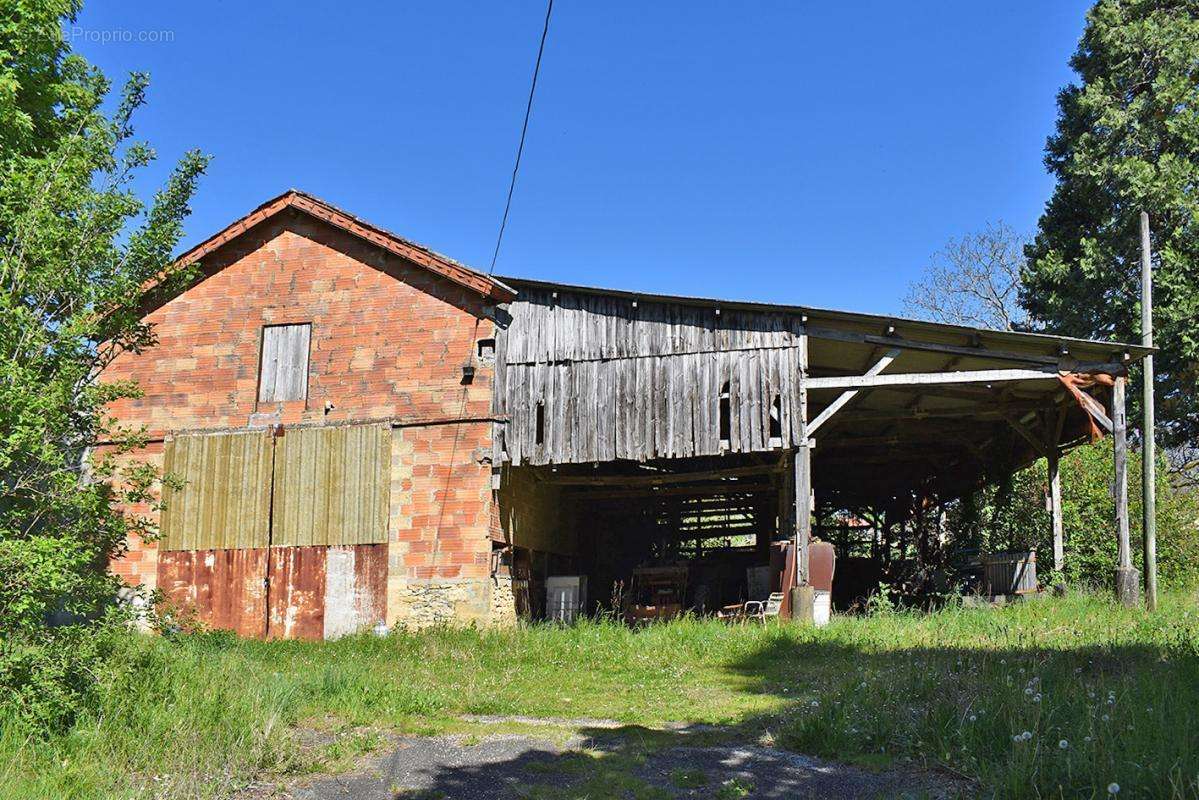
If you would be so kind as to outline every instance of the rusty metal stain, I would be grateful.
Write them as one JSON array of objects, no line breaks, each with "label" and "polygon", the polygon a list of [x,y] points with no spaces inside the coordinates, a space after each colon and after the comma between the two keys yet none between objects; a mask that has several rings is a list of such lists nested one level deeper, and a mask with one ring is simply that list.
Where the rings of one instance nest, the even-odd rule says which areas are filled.
[{"label": "rusty metal stain", "polygon": [[391,461],[391,431],[388,425],[357,425],[333,427],[288,429],[276,442],[273,488],[272,546],[350,545],[385,542],[387,538]]},{"label": "rusty metal stain", "polygon": [[312,547],[274,547],[270,549],[269,638],[324,639],[324,626],[326,547]]},{"label": "rusty metal stain", "polygon": [[186,615],[193,614],[197,620],[212,628],[233,630],[241,636],[260,637],[264,635],[266,615],[266,548],[255,548],[160,552],[158,560],[158,586],[168,601]]},{"label": "rusty metal stain", "polygon": [[359,545],[355,547],[356,554],[355,565],[355,603],[359,630],[364,629],[386,620],[386,592],[388,573],[388,556],[386,543],[377,545]]},{"label": "rusty metal stain", "polygon": [[270,505],[272,443],[268,431],[179,436],[164,443],[164,473],[176,475],[186,482],[181,490],[164,489],[165,507],[161,516],[162,550],[207,550],[237,548],[260,548],[267,547]]},{"label": "rusty metal stain", "polygon": [[387,570],[387,545],[317,546],[271,548],[269,638],[330,639],[368,629],[385,618]]}]

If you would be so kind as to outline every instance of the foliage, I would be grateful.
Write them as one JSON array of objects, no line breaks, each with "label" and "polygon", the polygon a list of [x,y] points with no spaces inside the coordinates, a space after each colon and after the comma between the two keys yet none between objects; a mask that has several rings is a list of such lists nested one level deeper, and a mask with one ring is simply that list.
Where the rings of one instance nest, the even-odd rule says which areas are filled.
[{"label": "foliage", "polygon": [[[882,766],[913,760],[917,765],[946,766],[979,781],[994,798],[1101,796],[1112,780],[1133,797],[1192,797],[1199,789],[1199,731],[1192,714],[1199,701],[1199,609],[1193,596],[1165,592],[1158,613],[1118,607],[1104,594],[1035,600],[998,609],[951,608],[931,614],[899,613],[836,619],[825,629],[783,624],[733,626],[693,618],[635,630],[611,622],[534,626],[513,630],[440,629],[319,642],[239,641],[227,636],[127,637],[115,652],[120,667],[101,674],[100,703],[68,732],[35,746],[0,721],[0,796],[7,798],[222,797],[276,776],[348,767],[336,754],[371,731],[484,734],[515,730],[461,719],[462,714],[524,715],[545,718],[610,718],[630,724],[638,739],[653,737],[659,746],[695,746],[698,738],[720,736],[747,743],[767,737],[793,750]],[[726,726],[680,732],[646,730],[669,721]],[[540,735],[561,733],[549,722]]]},{"label": "foliage", "polygon": [[1017,330],[1027,327],[1027,316],[1019,302],[1020,276],[1024,263],[1023,249],[1028,239],[1001,222],[949,242],[934,257],[918,281],[911,283],[904,305],[914,316],[944,323],[1002,330]]},{"label": "foliage", "polygon": [[[138,319],[142,285],[168,267],[195,184],[207,161],[197,153],[187,153],[148,208],[133,194],[132,179],[155,157],[151,148],[133,139],[132,116],[145,100],[146,76],[131,75],[110,113],[103,110],[111,86],[101,73],[69,50],[60,28],[79,11],[79,0],[9,3],[0,17],[0,432],[0,638],[0,696],[20,715],[41,727],[65,724],[77,708],[105,654],[103,629],[118,617],[111,607],[120,583],[106,571],[109,560],[123,553],[128,535],[153,536],[145,514],[119,512],[118,507],[146,509],[152,502],[149,488],[156,474],[147,465],[119,460],[143,442],[142,432],[116,429],[103,410],[110,401],[137,394],[134,385],[98,383],[97,376],[118,354],[151,346],[154,333]],[[100,456],[87,457],[100,442],[109,442]]]},{"label": "foliage", "polygon": [[1036,322],[1057,333],[1139,342],[1139,212],[1150,213],[1155,259],[1155,343],[1163,349],[1158,359],[1158,412],[1166,445],[1199,441],[1199,325],[1199,103],[1199,4],[1193,0],[1101,0],[1088,12],[1086,28],[1071,64],[1079,79],[1059,92],[1057,129],[1047,142],[1045,165],[1058,181],[1028,253],[1021,300]]},{"label": "foliage", "polygon": [[[1116,565],[1116,539],[1112,524],[1114,519],[1112,445],[1110,438],[1095,445],[1076,449],[1061,459],[1065,568],[1065,579],[1074,584],[1096,587],[1109,585]],[[950,508],[947,522],[956,543],[990,552],[1035,548],[1039,555],[1039,573],[1052,568],[1052,536],[1046,502],[1048,475],[1043,459],[1007,480],[975,492]],[[1179,586],[1191,585],[1199,580],[1199,494],[1173,488],[1163,464],[1157,473],[1157,533],[1159,572],[1163,583]],[[1130,533],[1135,564],[1141,553],[1141,494],[1139,481],[1131,480],[1129,485]],[[1129,453],[1129,475],[1140,476],[1140,451]]]}]

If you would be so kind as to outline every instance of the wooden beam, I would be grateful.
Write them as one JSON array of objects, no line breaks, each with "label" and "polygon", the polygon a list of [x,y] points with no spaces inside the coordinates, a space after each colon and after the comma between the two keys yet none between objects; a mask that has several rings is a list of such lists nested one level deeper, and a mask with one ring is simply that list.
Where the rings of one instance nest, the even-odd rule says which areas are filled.
[{"label": "wooden beam", "polygon": [[822,339],[942,353],[960,356],[1017,363],[1050,366],[1076,372],[1099,372],[1115,376],[1127,374],[1127,367],[1117,362],[1080,362],[1058,355],[1053,355],[994,350],[981,346],[977,347],[909,339],[898,336],[885,336],[833,329],[808,327],[809,336]]},{"label": "wooden beam", "polygon": [[572,489],[571,497],[590,500],[632,498],[685,497],[729,497],[777,491],[777,487],[772,483],[748,482],[727,482],[700,486],[654,488],[649,486],[632,489],[613,489],[600,486],[593,490],[580,487]]},{"label": "wooden beam", "polygon": [[1113,420],[1108,417],[1101,403],[1090,395],[1085,392],[1079,392],[1076,396],[1082,404],[1085,411],[1102,427],[1109,433],[1114,433],[1114,427]]},{"label": "wooden beam", "polygon": [[900,408],[893,411],[882,409],[866,409],[846,410],[842,415],[847,421],[874,421],[913,420],[966,417],[980,419],[1002,419],[1008,413],[1041,409],[1044,404],[1023,401],[998,408],[989,408],[983,404],[935,408]]},{"label": "wooden beam", "polygon": [[1037,369],[1006,369],[963,371],[936,373],[914,373],[867,376],[847,376],[812,378],[807,381],[809,389],[837,389],[879,387],[990,383],[1031,380],[1057,380],[1057,370],[1050,368]]},{"label": "wooden beam", "polygon": [[1035,453],[1042,456],[1046,455],[1046,449],[1045,444],[1042,438],[1035,435],[1036,434],[1016,416],[1008,413],[1005,418],[1011,428],[1029,443],[1033,448]]},{"label": "wooden beam", "polygon": [[1130,606],[1137,604],[1139,591],[1139,577],[1132,565],[1129,528],[1126,417],[1125,399],[1126,387],[1124,378],[1117,378],[1113,387],[1112,412],[1114,451],[1114,486],[1115,524],[1118,543],[1118,565],[1116,569],[1116,596],[1123,605]]},{"label": "wooden beam", "polygon": [[1052,533],[1054,570],[1060,574],[1064,569],[1064,536],[1061,486],[1058,451],[1056,446],[1051,446],[1046,453],[1048,468],[1049,490],[1049,509]]},{"label": "wooden beam", "polygon": [[[811,510],[812,503],[811,454],[808,426],[808,398],[807,391],[809,378],[808,337],[805,327],[799,338],[799,389],[800,441],[795,453],[794,467],[795,539],[795,572],[797,585],[806,586],[809,582],[809,549],[812,519]],[[798,610],[793,607],[791,612]]]},{"label": "wooden beam", "polygon": [[[1143,417],[1142,434],[1142,475],[1143,501],[1142,505],[1143,559],[1146,601],[1150,611],[1156,610],[1157,596],[1155,446],[1154,386],[1154,358],[1151,351],[1143,360],[1142,387],[1143,391],[1142,408]],[[1140,214],[1141,254],[1141,317],[1142,345],[1149,349],[1153,346],[1152,262],[1150,221],[1148,213],[1142,210]]]},{"label": "wooden beam", "polygon": [[[856,397],[860,390],[851,390],[843,393],[838,397],[808,424],[807,433],[809,437],[814,436],[821,426],[842,408]],[[899,356],[900,350],[892,348],[865,373],[866,377],[878,375]]]},{"label": "wooden beam", "polygon": [[626,486],[633,485],[661,485],[693,482],[760,475],[779,472],[783,467],[779,464],[768,464],[759,466],[732,468],[721,470],[707,470],[683,473],[668,473],[644,475],[613,475],[609,474],[590,476],[568,475],[552,475],[543,478],[543,482],[565,486],[585,486],[608,485]]}]

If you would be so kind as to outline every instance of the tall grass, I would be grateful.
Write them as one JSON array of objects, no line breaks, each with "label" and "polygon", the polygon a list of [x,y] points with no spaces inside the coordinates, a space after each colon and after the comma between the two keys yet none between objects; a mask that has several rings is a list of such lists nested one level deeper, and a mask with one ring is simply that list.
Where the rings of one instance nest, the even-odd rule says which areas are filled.
[{"label": "tall grass", "polygon": [[222,633],[167,639],[131,635],[120,656],[127,668],[101,688],[101,702],[66,734],[49,740],[31,738],[15,725],[0,723],[0,798],[226,797],[256,778],[327,768],[340,751],[371,746],[370,731],[436,731],[464,714],[613,718],[642,726],[671,721],[731,725],[739,737],[773,736],[778,743],[798,751],[867,763],[913,763],[949,768],[974,780],[985,797],[1108,797],[1108,784],[1120,784],[1120,797],[1199,797],[1199,612],[1193,599],[1176,594],[1153,616],[1092,597],[1040,600],[994,610],[950,609],[931,614],[893,614],[838,620],[823,630],[787,625],[729,627],[709,621],[686,620],[636,631],[605,621],[569,627],[536,626],[512,631],[439,630],[323,643],[238,641]]}]

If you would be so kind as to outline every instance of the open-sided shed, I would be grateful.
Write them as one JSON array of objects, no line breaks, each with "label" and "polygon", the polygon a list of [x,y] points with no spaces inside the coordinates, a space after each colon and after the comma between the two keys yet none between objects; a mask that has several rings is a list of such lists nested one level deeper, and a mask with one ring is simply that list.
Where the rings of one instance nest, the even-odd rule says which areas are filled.
[{"label": "open-sided shed", "polygon": [[718,533],[727,540],[739,530],[756,534],[745,563],[767,560],[770,540],[791,540],[798,555],[795,583],[806,584],[814,505],[849,512],[917,513],[929,497],[945,502],[1042,457],[1049,459],[1056,562],[1061,560],[1061,508],[1056,465],[1061,452],[1109,432],[1116,438],[1117,535],[1123,564],[1128,565],[1124,392],[1129,365],[1151,351],[1139,346],[966,327],[801,307],[651,295],[505,278],[519,293],[499,322],[496,347],[495,460],[510,475],[524,470],[538,484],[555,489],[573,515],[557,529],[562,535],[592,543],[593,557],[577,546],[576,569],[608,579],[597,558],[648,540],[674,538],[669,555],[701,549]]}]

